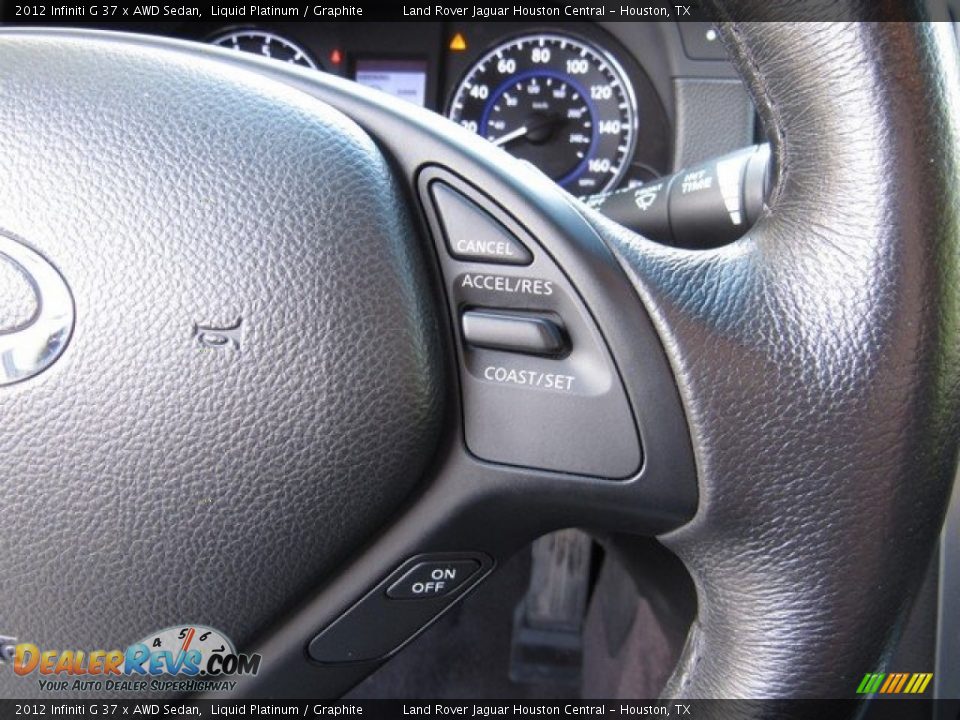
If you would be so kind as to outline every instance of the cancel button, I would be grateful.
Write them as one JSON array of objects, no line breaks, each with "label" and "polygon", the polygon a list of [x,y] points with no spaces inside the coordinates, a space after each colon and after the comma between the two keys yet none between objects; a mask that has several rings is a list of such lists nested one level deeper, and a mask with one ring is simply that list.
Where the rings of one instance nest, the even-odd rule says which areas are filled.
[{"label": "cancel button", "polygon": [[474,257],[478,256],[504,258],[516,258],[518,254],[515,244],[505,240],[499,240],[488,238],[471,239],[467,238],[458,238],[453,241],[453,251],[455,255]]},{"label": "cancel button", "polygon": [[453,257],[460,260],[494,263],[525,265],[532,261],[532,256],[527,248],[505,227],[491,215],[467,197],[443,182],[434,181],[429,188],[440,219],[447,248]]}]

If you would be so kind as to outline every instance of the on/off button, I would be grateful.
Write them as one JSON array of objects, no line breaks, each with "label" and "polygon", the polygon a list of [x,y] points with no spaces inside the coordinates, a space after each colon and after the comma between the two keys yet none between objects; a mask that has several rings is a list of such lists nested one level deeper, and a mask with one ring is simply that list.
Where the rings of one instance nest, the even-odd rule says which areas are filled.
[{"label": "on/off button", "polygon": [[408,599],[440,597],[449,594],[459,587],[479,569],[479,564],[476,560],[462,559],[446,561],[427,561],[418,563],[387,589],[387,596],[396,599]]}]

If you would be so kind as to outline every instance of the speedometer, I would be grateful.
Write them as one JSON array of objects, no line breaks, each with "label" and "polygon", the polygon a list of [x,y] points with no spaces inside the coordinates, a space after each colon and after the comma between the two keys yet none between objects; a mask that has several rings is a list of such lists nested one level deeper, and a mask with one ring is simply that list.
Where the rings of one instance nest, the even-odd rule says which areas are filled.
[{"label": "speedometer", "polygon": [[493,48],[468,70],[452,97],[448,114],[451,119],[522,159],[527,160],[574,194],[591,194],[613,188],[622,177],[631,161],[637,135],[637,110],[633,91],[621,67],[605,52],[582,40],[559,34],[536,34],[517,38]]}]

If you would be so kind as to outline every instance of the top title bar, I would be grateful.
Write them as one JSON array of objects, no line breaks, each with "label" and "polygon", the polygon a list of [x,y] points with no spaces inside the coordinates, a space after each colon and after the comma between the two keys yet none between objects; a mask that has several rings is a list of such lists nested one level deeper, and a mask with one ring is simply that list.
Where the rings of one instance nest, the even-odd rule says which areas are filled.
[{"label": "top title bar", "polygon": [[[589,20],[613,22],[660,21],[676,22],[729,20],[746,21],[759,19],[755,3],[743,4],[732,3],[723,9],[723,17],[699,4],[688,2],[645,0],[578,0],[529,2],[518,0],[452,3],[364,1],[357,2],[251,3],[180,2],[159,4],[112,4],[108,2],[31,3],[0,0],[0,22],[12,24],[29,24],[80,25],[90,23],[160,20],[183,22],[222,20],[241,22],[277,21],[294,22],[327,21],[413,21],[422,20],[445,21],[539,21],[556,22]],[[819,2],[797,2],[793,19],[799,21],[835,21],[847,19],[835,5]],[[947,16],[930,19],[949,21]]]}]

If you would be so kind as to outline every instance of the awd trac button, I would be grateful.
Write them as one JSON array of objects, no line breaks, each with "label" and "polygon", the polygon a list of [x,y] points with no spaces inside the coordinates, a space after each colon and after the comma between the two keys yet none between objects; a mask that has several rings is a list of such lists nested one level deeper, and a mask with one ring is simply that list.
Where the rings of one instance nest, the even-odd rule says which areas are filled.
[{"label": "awd trac button", "polygon": [[519,240],[494,218],[475,203],[443,182],[435,181],[430,186],[430,192],[438,213],[448,251],[455,258],[460,260],[504,264],[526,265],[532,261],[532,254]]},{"label": "awd trac button", "polygon": [[438,597],[451,593],[459,587],[480,568],[476,560],[463,559],[446,561],[427,561],[418,563],[387,589],[388,597],[396,599],[408,599]]}]

